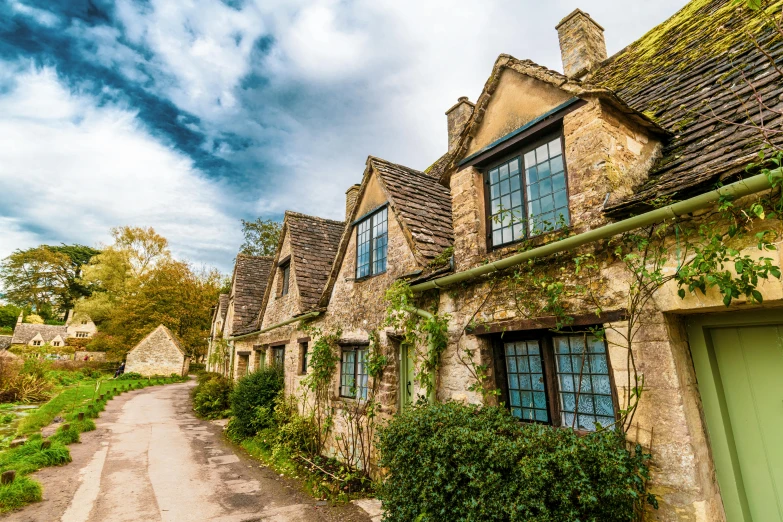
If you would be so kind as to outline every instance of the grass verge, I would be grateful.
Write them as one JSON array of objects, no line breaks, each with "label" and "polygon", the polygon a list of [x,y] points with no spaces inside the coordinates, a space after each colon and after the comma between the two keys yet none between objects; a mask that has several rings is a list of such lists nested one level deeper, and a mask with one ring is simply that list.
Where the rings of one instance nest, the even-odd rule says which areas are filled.
[{"label": "grass verge", "polygon": [[[80,441],[80,433],[93,430],[97,427],[92,419],[97,417],[105,408],[106,403],[115,396],[127,391],[144,388],[152,385],[182,382],[181,378],[165,378],[129,380],[102,380],[79,384],[73,387],[67,388],[40,408],[23,419],[16,433],[21,436],[28,435],[27,441],[24,445],[0,452],[0,473],[14,469],[18,475],[12,484],[0,485],[0,513],[20,508],[30,503],[40,501],[42,497],[41,485],[26,475],[45,467],[65,465],[72,460],[67,445]],[[45,439],[38,432],[53,421],[56,416],[61,416],[66,420],[53,435]],[[84,413],[83,419],[79,420],[79,413]]]}]

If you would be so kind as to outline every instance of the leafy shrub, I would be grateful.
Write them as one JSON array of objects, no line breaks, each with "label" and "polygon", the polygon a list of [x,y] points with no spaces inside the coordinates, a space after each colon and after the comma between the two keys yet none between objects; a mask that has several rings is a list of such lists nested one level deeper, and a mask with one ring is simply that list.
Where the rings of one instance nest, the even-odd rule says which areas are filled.
[{"label": "leafy shrub", "polygon": [[144,377],[140,374],[136,372],[131,372],[127,373],[123,373],[122,375],[118,376],[116,380],[139,380],[143,378]]},{"label": "leafy shrub", "polygon": [[0,402],[21,402],[26,403],[43,401],[51,396],[52,384],[47,378],[45,365],[36,359],[25,360],[21,365],[19,361],[11,360],[6,357],[0,357]]},{"label": "leafy shrub", "polygon": [[0,513],[2,513],[16,509],[33,502],[37,502],[42,500],[42,489],[39,483],[27,477],[22,476],[17,478],[11,484],[5,485],[0,485]]},{"label": "leafy shrub", "polygon": [[249,437],[254,435],[261,429],[271,427],[276,398],[283,388],[283,373],[278,367],[269,367],[260,369],[240,379],[234,388],[230,395],[231,412],[232,416],[229,427],[232,436],[241,437]]},{"label": "leafy shrub", "polygon": [[388,471],[385,481],[379,486],[378,496],[384,503],[386,521],[480,520],[485,521],[632,521],[641,510],[645,500],[655,503],[654,497],[645,497],[645,486],[649,473],[646,456],[639,447],[629,453],[621,436],[610,431],[580,436],[572,430],[521,424],[503,408],[467,406],[457,403],[415,406],[401,413],[378,431],[378,449],[381,455],[380,466]]},{"label": "leafy shrub", "polygon": [[191,362],[189,366],[189,372],[197,374],[202,373],[206,371],[206,364],[202,363],[197,363]]},{"label": "leafy shrub", "polygon": [[295,397],[286,396],[283,392],[275,399],[271,425],[275,426],[275,444],[296,453],[302,453],[315,456],[317,452],[317,432],[318,428],[313,418],[300,415]]},{"label": "leafy shrub", "polygon": [[199,416],[208,419],[226,418],[230,412],[230,405],[229,398],[232,388],[232,384],[230,380],[217,373],[206,373],[199,376],[197,385],[192,392],[194,410]]}]

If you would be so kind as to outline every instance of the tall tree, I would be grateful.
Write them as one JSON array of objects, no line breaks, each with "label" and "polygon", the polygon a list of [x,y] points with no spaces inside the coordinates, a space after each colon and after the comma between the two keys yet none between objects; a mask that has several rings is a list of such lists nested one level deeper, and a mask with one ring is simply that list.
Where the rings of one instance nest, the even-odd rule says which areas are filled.
[{"label": "tall tree", "polygon": [[240,253],[257,256],[270,256],[275,254],[276,249],[282,227],[281,223],[273,220],[257,218],[253,221],[242,220],[243,234],[245,239],[240,248]]},{"label": "tall tree", "polygon": [[0,266],[0,277],[5,288],[5,298],[9,303],[23,307],[30,307],[43,316],[50,318],[54,308],[64,311],[72,308],[75,301],[82,297],[90,295],[92,289],[81,281],[82,267],[94,256],[101,252],[83,245],[64,245],[58,246],[44,245],[24,250],[17,250],[3,260]]}]

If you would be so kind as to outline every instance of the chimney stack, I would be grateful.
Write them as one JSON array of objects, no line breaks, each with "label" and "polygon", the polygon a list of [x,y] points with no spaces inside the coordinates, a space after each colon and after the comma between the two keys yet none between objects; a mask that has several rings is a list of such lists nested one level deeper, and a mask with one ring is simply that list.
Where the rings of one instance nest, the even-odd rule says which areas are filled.
[{"label": "chimney stack", "polygon": [[447,118],[448,138],[448,152],[452,152],[458,144],[458,139],[469,119],[472,116],[475,106],[468,98],[464,96],[459,98],[457,103],[446,111]]},{"label": "chimney stack", "polygon": [[570,78],[581,79],[607,58],[606,46],[603,33],[604,29],[587,14],[579,9],[577,9],[561,20],[556,27],[558,34],[561,52],[564,74]]},{"label": "chimney stack", "polygon": [[356,203],[360,187],[360,184],[353,184],[346,192],[346,216],[345,218],[347,222],[350,218],[350,217]]},{"label": "chimney stack", "polygon": [[23,323],[24,313],[25,312],[21,311],[16,323],[17,325]]}]

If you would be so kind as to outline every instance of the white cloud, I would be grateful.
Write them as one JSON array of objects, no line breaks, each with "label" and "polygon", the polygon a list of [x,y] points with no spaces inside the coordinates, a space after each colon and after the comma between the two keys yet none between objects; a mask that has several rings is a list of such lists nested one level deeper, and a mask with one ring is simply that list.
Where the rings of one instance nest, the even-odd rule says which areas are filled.
[{"label": "white cloud", "polygon": [[10,4],[14,11],[23,15],[33,18],[40,25],[51,28],[59,25],[60,21],[59,17],[48,11],[30,6],[16,0],[11,0]]},{"label": "white cloud", "polygon": [[191,160],[159,142],[141,126],[134,113],[120,107],[104,104],[100,106],[89,96],[70,92],[59,80],[54,70],[26,68],[17,71],[13,87],[0,98],[0,191],[3,195],[2,220],[16,232],[0,248],[1,253],[30,243],[34,234],[36,242],[57,241],[93,244],[107,240],[109,227],[121,225],[151,226],[170,240],[174,253],[200,261],[220,262],[225,270],[240,240],[238,224],[220,209],[227,208],[223,188],[207,180],[193,165]]}]

